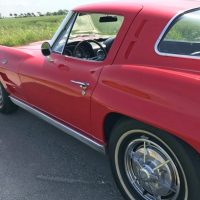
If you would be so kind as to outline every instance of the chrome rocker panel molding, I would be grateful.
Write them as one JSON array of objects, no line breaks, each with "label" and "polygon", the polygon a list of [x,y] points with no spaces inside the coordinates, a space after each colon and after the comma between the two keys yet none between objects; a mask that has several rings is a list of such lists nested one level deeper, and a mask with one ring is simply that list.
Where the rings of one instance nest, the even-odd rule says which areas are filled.
[{"label": "chrome rocker panel molding", "polygon": [[73,129],[65,125],[54,119],[32,107],[15,98],[10,96],[11,101],[18,106],[31,113],[43,120],[54,126],[62,131],[75,138],[83,143],[87,145],[95,150],[104,154],[106,154],[106,150],[105,146],[100,144],[85,136]]}]

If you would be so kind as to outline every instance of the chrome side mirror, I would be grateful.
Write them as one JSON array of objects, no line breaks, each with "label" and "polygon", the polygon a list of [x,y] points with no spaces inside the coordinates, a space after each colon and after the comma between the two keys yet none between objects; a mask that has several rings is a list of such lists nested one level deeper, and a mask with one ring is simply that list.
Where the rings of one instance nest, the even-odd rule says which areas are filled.
[{"label": "chrome side mirror", "polygon": [[48,42],[44,42],[41,47],[41,51],[44,56],[50,56],[52,51],[50,44]]}]

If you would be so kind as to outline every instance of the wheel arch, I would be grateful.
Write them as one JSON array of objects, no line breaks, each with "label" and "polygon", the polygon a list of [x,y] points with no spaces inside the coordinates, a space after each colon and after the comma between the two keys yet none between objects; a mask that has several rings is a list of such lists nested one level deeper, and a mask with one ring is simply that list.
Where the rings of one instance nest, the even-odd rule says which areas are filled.
[{"label": "wheel arch", "polygon": [[162,131],[174,137],[185,144],[186,145],[192,150],[198,154],[200,153],[192,146],[192,145],[182,138],[177,136],[178,135],[167,131],[163,129],[158,128],[154,126],[141,121],[126,115],[120,113],[112,112],[110,113],[109,113],[105,116],[103,126],[103,131],[105,142],[107,145],[109,142],[112,130],[116,124],[116,123],[120,122],[119,123],[124,120],[131,120],[135,123],[142,127],[142,126],[151,128],[152,129],[157,129],[157,130],[162,132]]},{"label": "wheel arch", "polygon": [[2,77],[1,72],[0,75],[0,85],[2,85],[4,89],[5,89],[7,93],[11,93],[8,91],[8,89],[7,85],[5,81]]}]

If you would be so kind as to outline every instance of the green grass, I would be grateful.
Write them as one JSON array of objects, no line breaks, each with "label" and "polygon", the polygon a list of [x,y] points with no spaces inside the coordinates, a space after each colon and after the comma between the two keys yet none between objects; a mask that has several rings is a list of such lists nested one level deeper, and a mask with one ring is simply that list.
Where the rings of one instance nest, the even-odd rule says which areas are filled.
[{"label": "green grass", "polygon": [[182,41],[193,42],[200,42],[200,27],[199,20],[195,20],[190,18],[188,20],[187,18],[182,20],[181,20],[176,23],[171,29],[167,35],[166,38],[168,40]]},{"label": "green grass", "polygon": [[11,46],[18,46],[27,44],[38,41],[47,40],[51,39],[61,22],[64,18],[64,16],[46,16],[45,17],[41,17],[19,18],[14,18],[0,19],[0,45]]}]

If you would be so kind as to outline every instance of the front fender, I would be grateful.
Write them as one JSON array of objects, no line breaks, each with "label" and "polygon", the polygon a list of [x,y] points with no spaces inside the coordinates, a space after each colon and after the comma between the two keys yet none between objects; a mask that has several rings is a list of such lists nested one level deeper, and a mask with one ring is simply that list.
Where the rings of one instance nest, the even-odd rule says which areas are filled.
[{"label": "front fender", "polygon": [[18,49],[8,47],[0,46],[0,80],[7,92],[22,99],[24,99],[24,94],[22,94],[21,87],[21,82],[19,76],[19,69],[20,63],[24,62],[27,59],[31,57],[31,55],[24,52]]}]

